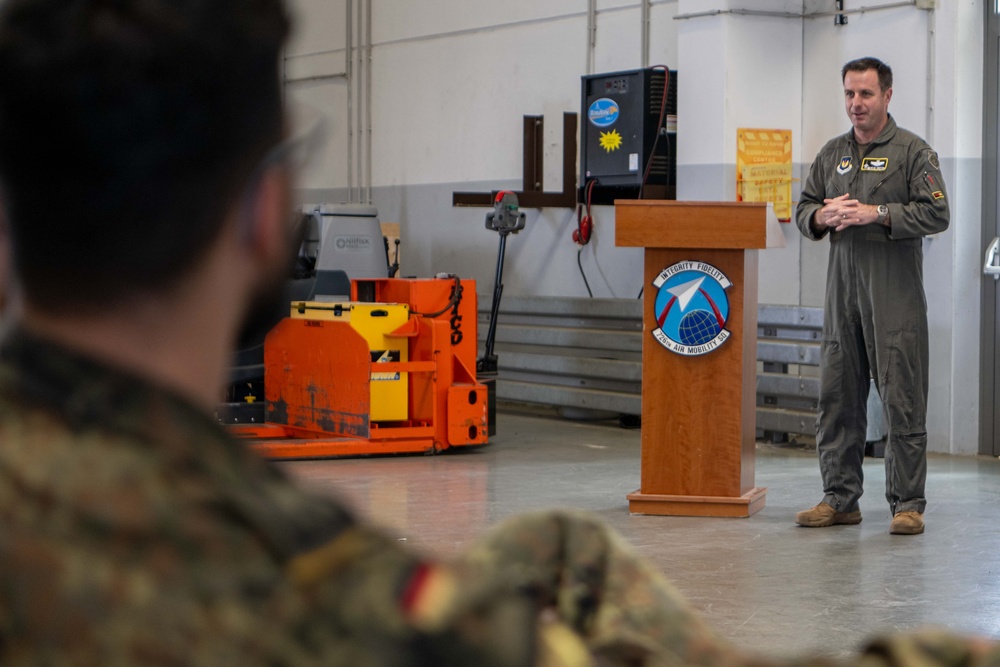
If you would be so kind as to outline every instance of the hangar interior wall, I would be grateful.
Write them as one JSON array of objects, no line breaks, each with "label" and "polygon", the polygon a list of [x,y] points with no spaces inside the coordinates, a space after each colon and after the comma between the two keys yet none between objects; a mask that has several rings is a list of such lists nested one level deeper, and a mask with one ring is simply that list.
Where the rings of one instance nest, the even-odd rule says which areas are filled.
[{"label": "hangar interior wall", "polygon": [[[580,75],[662,64],[679,69],[678,149],[678,199],[734,200],[736,128],[771,127],[792,130],[794,175],[801,179],[824,141],[848,129],[840,86],[840,67],[846,60],[864,55],[878,56],[893,66],[895,82],[890,110],[899,124],[927,138],[943,157],[952,208],[952,230],[925,242],[925,283],[930,312],[932,369],[929,421],[931,449],[975,454],[978,423],[979,280],[981,217],[982,1],[942,2],[931,11],[889,0],[864,0],[865,12],[849,13],[847,25],[834,25],[832,0],[650,0],[645,10],[637,0],[508,0],[504,1],[293,0],[299,29],[285,56],[288,97],[320,109],[328,121],[327,141],[300,180],[300,202],[373,201],[383,220],[401,223],[403,274],[424,276],[446,271],[477,280],[481,295],[492,291],[497,236],[483,228],[485,209],[451,207],[451,192],[521,188],[521,116],[544,114],[545,189],[560,189],[562,112],[579,110]],[[576,213],[566,208],[529,209],[526,230],[508,240],[504,292],[509,295],[587,296],[577,263],[581,263],[596,297],[635,298],[642,286],[640,249],[614,247],[614,208],[597,206],[594,241],[581,250],[570,239]],[[787,248],[764,251],[760,258],[760,299],[765,303],[822,305],[828,244],[804,241],[792,224],[783,225]]]}]

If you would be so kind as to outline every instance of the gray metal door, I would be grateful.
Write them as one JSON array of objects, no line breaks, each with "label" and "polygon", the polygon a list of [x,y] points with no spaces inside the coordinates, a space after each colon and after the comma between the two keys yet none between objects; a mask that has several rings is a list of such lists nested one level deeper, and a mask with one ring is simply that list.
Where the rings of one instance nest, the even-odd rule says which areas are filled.
[{"label": "gray metal door", "polygon": [[1000,241],[1000,165],[998,161],[1000,157],[1000,0],[991,0],[985,4],[986,18],[984,77],[984,141],[983,164],[984,181],[983,220],[983,249],[981,367],[980,404],[980,454],[1000,456],[1000,339]]}]

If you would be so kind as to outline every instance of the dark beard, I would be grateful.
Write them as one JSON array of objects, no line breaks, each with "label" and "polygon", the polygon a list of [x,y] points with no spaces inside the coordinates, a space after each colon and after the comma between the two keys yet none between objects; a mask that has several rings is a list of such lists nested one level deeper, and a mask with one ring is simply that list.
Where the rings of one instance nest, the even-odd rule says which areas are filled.
[{"label": "dark beard", "polygon": [[240,328],[237,339],[236,349],[240,351],[262,346],[267,333],[289,314],[290,303],[293,297],[286,276],[282,275],[268,282],[254,295]]},{"label": "dark beard", "polygon": [[300,297],[293,285],[292,281],[300,247],[306,231],[304,215],[296,213],[294,218],[295,222],[289,226],[291,231],[288,242],[287,259],[283,266],[268,279],[264,281],[252,298],[238,333],[236,348],[237,352],[242,352],[255,347],[262,347],[267,333],[289,314],[291,301]]}]

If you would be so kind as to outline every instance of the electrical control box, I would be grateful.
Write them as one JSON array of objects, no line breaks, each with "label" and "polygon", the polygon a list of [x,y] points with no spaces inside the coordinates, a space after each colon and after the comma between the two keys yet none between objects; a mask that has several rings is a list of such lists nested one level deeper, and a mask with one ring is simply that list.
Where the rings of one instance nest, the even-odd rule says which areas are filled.
[{"label": "electrical control box", "polygon": [[648,68],[636,70],[582,76],[579,201],[595,204],[610,204],[616,199],[634,199],[640,197],[648,199],[676,199],[677,71],[660,68]]}]

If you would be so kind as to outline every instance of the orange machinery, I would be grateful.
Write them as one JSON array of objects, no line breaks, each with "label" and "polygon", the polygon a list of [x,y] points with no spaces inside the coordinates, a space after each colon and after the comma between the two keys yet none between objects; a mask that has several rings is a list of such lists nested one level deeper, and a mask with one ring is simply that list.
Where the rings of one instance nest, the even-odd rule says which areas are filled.
[{"label": "orange machinery", "polygon": [[449,277],[431,279],[381,279],[352,281],[351,302],[292,302],[290,315],[267,334],[264,350],[266,421],[263,425],[229,425],[231,433],[250,440],[250,446],[271,458],[310,458],[423,452],[432,453],[456,447],[486,444],[489,431],[487,386],[476,379],[477,329],[477,301],[474,281]]}]

